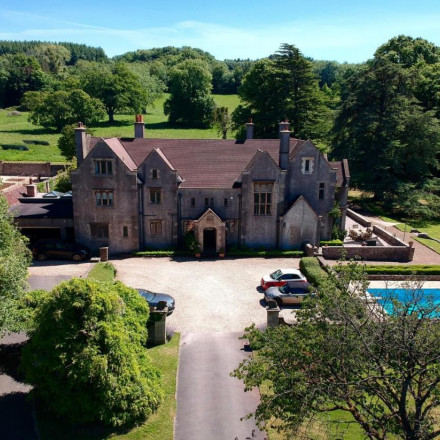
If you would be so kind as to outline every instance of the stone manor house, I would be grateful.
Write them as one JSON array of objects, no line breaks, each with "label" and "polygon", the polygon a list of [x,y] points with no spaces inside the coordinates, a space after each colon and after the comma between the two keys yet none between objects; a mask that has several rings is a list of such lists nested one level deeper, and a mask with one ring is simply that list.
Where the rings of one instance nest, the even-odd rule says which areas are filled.
[{"label": "stone manor house", "polygon": [[328,213],[336,202],[343,213],[338,226],[344,228],[349,179],[348,161],[330,162],[311,142],[292,138],[288,122],[280,123],[279,139],[253,139],[254,123],[248,122],[246,140],[164,139],[144,138],[145,127],[142,116],[137,115],[134,128],[134,138],[101,138],[87,136],[85,128],[80,122],[75,131],[78,168],[72,173],[73,214],[76,240],[95,250],[102,246],[109,246],[109,253],[123,253],[146,249],[168,248],[183,245],[187,233],[192,230],[203,252],[218,252],[232,247],[298,249],[308,242],[315,245],[321,240],[330,240],[334,219]]}]

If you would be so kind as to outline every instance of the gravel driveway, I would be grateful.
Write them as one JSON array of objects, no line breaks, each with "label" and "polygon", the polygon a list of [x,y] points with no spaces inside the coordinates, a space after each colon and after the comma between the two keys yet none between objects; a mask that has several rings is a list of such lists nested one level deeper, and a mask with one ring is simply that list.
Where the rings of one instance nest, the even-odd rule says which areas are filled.
[{"label": "gravel driveway", "polygon": [[[112,261],[117,270],[117,279],[132,287],[141,287],[152,291],[171,294],[176,300],[176,310],[167,320],[167,331],[177,331],[182,333],[197,332],[239,332],[253,323],[260,327],[266,326],[266,311],[262,293],[258,288],[262,276],[280,267],[289,267],[298,268],[299,259],[268,259],[260,258],[238,259],[222,259],[214,260],[206,259],[196,260],[192,259],[148,258],[131,258]],[[292,320],[292,310],[284,309],[281,314],[288,321]]]}]

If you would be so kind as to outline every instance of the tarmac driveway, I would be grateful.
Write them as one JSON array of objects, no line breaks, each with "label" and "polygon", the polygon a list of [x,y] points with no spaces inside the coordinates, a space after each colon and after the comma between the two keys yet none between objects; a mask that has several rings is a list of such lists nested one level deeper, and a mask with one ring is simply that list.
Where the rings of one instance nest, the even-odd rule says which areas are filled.
[{"label": "tarmac driveway", "polygon": [[[117,279],[132,287],[141,287],[145,289],[172,295],[176,301],[176,310],[167,320],[167,328],[169,332],[176,331],[183,333],[242,332],[244,328],[254,323],[259,327],[266,326],[266,311],[262,292],[258,288],[262,276],[280,267],[289,267],[298,268],[299,259],[268,259],[260,258],[238,259],[204,259],[198,260],[182,258],[178,259],[162,258],[131,258],[120,260],[111,260],[117,270]],[[292,310],[284,309],[281,314],[288,321],[292,320]]]}]

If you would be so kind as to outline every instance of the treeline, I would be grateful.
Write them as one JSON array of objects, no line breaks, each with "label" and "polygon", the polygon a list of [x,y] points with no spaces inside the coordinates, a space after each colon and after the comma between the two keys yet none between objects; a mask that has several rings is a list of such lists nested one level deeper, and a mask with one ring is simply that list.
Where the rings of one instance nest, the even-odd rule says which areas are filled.
[{"label": "treeline", "polygon": [[47,45],[64,46],[70,53],[70,59],[66,61],[66,65],[74,65],[77,61],[82,60],[101,62],[107,61],[108,59],[103,49],[99,47],[93,47],[83,44],[64,42],[55,43],[36,41],[10,41],[0,40],[0,56],[5,55],[12,55],[20,53],[30,55],[32,55],[38,46]]}]

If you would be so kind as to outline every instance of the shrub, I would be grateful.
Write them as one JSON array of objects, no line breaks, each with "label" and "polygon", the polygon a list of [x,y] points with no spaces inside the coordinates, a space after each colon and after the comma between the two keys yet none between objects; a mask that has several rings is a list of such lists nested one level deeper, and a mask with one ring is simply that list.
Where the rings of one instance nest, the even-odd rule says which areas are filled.
[{"label": "shrub", "polygon": [[102,283],[92,280],[72,279],[57,286],[37,304],[35,314],[35,329],[29,332],[30,339],[23,351],[22,366],[27,382],[34,386],[32,393],[44,403],[49,411],[72,423],[100,422],[114,426],[130,425],[143,422],[157,409],[162,399],[159,371],[151,364],[144,347],[147,340],[146,327],[149,315],[149,305],[136,291],[119,283]]},{"label": "shrub", "polygon": [[313,257],[305,257],[300,259],[300,268],[301,272],[305,275],[308,281],[316,287],[320,287],[324,283],[327,281],[328,277],[327,273],[320,265],[317,259]]},{"label": "shrub", "polygon": [[322,241],[320,242],[320,246],[343,246],[343,241],[339,239],[333,239],[335,240],[326,241]]}]

